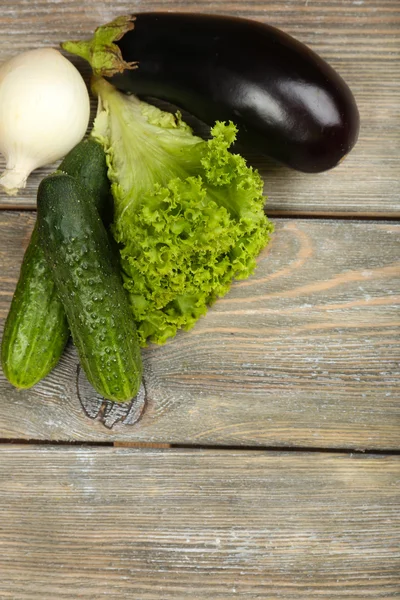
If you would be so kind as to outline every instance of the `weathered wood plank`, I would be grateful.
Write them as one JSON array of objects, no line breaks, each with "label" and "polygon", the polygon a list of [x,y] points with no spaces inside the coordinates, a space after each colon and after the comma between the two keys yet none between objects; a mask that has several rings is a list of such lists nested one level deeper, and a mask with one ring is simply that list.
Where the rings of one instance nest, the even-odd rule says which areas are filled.
[{"label": "weathered wood plank", "polygon": [[[40,46],[56,46],[64,39],[89,36],[96,26],[119,15],[137,11],[172,10],[211,12],[239,15],[267,22],[283,29],[311,47],[338,69],[353,90],[360,108],[362,125],[359,143],[345,162],[332,171],[317,176],[296,173],[257,156],[249,148],[242,152],[263,174],[271,214],[329,214],[398,215],[400,192],[400,32],[400,5],[398,0],[301,0],[239,3],[226,0],[195,0],[176,1],[106,0],[102,2],[74,0],[36,0],[32,2],[3,0],[0,18],[0,61],[19,51]],[[38,181],[52,169],[39,169],[29,181],[28,188],[13,200],[1,195],[0,205],[34,206]],[[77,63],[88,81],[89,72],[82,62]]]},{"label": "weathered wood plank", "polygon": [[[399,449],[400,445],[399,358],[400,354],[399,317],[399,225],[394,223],[304,220],[278,220],[272,244],[261,256],[256,274],[247,281],[235,284],[228,296],[218,302],[190,333],[183,332],[164,347],[152,346],[144,350],[147,407],[141,420],[133,427],[118,425],[111,431],[84,416],[77,394],[77,360],[71,346],[52,374],[31,390],[17,391],[0,375],[0,438],[18,438],[64,440],[135,441],[162,443],[311,446],[316,447]],[[15,213],[3,211],[0,215],[0,257],[2,268],[0,279],[0,318],[5,318],[18,275],[19,267],[35,218],[33,213]]]},{"label": "weathered wood plank", "polygon": [[126,449],[73,449],[7,446],[1,449],[0,474],[0,597],[22,600],[110,598],[152,600],[209,600],[240,598],[264,600],[278,598],[282,600],[396,598],[400,591],[400,545],[399,491],[400,457],[354,456],[319,454],[212,451],[149,451]]}]

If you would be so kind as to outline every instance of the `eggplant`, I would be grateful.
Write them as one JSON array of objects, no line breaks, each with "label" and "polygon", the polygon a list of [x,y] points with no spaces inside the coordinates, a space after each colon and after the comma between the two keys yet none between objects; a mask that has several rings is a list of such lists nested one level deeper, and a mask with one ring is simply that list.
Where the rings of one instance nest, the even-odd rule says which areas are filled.
[{"label": "eggplant", "polygon": [[359,130],[359,114],[355,100],[348,86],[336,71],[306,46],[280,30],[260,22],[234,17],[202,14],[153,12],[120,18],[96,30],[93,40],[86,42],[66,42],[63,47],[88,59],[96,72],[105,76],[119,89],[140,96],[150,96],[171,102],[212,126],[216,120],[231,120],[238,126],[238,141],[292,168],[306,172],[321,172],[333,168],[343,159],[356,143]]}]

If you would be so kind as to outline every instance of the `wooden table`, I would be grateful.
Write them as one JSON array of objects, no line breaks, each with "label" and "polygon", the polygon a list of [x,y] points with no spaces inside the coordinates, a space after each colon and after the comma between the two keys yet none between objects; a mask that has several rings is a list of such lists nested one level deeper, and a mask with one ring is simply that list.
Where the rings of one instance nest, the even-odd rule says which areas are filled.
[{"label": "wooden table", "polygon": [[[188,333],[182,333],[164,347],[150,347],[143,352],[147,405],[142,419],[135,425],[86,417],[78,400],[76,355],[71,345],[52,374],[30,391],[16,391],[0,375],[0,597],[24,600],[98,598],[151,600],[186,599],[343,599],[400,597],[400,496],[399,291],[400,101],[400,2],[396,0],[276,0],[269,2],[187,1],[2,0],[0,14],[0,59],[36,46],[57,46],[61,40],[87,37],[96,26],[127,12],[166,9],[236,14],[272,23],[306,43],[336,67],[353,89],[361,112],[362,127],[359,143],[344,163],[332,171],[316,176],[292,172],[247,151],[246,158],[263,172],[268,213],[277,226],[273,241],[260,257],[255,276],[238,284]],[[35,193],[40,179],[53,168],[37,170],[25,191],[13,199],[0,196],[0,317],[4,323],[35,217]],[[75,60],[87,79],[89,69]]]}]

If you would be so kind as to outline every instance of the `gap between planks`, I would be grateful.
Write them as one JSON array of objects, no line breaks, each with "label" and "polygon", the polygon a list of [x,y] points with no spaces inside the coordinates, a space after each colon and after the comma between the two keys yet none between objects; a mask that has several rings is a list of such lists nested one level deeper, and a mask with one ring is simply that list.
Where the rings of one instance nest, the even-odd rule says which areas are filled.
[{"label": "gap between planks", "polygon": [[6,439],[0,439],[0,447],[12,445],[17,446],[27,446],[31,445],[40,446],[53,446],[57,447],[61,446],[74,447],[108,447],[125,448],[148,449],[157,449],[217,451],[224,451],[228,452],[235,451],[251,452],[290,453],[317,453],[332,454],[355,455],[365,455],[400,456],[400,450],[386,449],[358,449],[319,447],[297,446],[289,447],[283,446],[219,445],[174,444],[164,443],[138,442],[100,442],[64,441],[42,440]]},{"label": "gap between planks", "polygon": [[[400,213],[389,215],[385,213],[375,212],[368,213],[350,212],[328,212],[320,211],[316,212],[298,211],[280,211],[275,209],[269,210],[266,211],[268,217],[272,218],[308,220],[316,220],[320,219],[327,220],[364,221],[375,221],[396,222],[400,220]],[[37,212],[31,205],[9,205],[0,203],[0,211],[13,212]]]}]

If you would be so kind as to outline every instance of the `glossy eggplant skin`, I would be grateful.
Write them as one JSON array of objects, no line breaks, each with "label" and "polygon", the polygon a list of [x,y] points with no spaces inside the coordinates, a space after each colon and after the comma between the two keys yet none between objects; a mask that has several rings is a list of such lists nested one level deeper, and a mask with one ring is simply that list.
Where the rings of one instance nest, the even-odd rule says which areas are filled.
[{"label": "glossy eggplant skin", "polygon": [[127,69],[109,79],[119,89],[132,92],[139,96],[151,96],[169,101],[211,125],[217,120],[232,120],[239,128],[238,141],[276,159],[292,168],[307,172],[320,172],[335,167],[352,148],[357,140],[359,128],[359,114],[353,95],[344,81],[326,62],[304,45],[277,29],[259,22],[233,17],[184,13],[142,13],[136,15],[133,29],[125,33],[117,43],[126,62],[138,61],[138,68],[131,70]]}]

